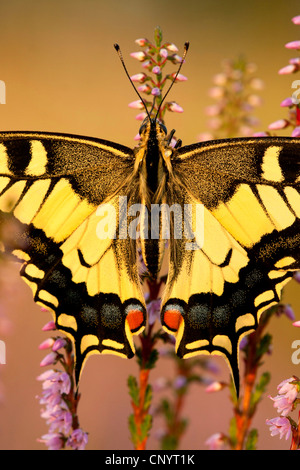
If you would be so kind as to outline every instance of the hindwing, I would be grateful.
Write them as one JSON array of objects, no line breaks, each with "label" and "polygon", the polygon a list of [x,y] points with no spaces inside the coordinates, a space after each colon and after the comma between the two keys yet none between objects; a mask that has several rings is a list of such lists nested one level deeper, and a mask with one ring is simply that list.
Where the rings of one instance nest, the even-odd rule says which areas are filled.
[{"label": "hindwing", "polygon": [[[120,234],[121,209],[118,194],[130,196],[135,183],[133,179],[134,156],[131,150],[110,142],[82,137],[40,133],[3,133],[0,140],[0,212],[4,246],[3,250],[23,261],[21,275],[32,289],[35,301],[50,309],[53,313],[57,327],[74,339],[76,355],[76,375],[77,381],[85,358],[92,353],[112,353],[131,358],[135,350],[131,335],[141,331],[145,324],[145,304],[139,280],[135,242]],[[9,224],[13,224],[15,230],[13,240],[5,238]]]}]

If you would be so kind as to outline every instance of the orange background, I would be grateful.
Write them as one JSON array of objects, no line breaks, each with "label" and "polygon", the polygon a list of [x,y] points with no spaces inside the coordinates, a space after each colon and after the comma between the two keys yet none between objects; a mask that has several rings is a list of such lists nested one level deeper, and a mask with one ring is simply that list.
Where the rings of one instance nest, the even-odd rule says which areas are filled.
[{"label": "orange background", "polygon": [[[138,63],[129,57],[129,52],[139,50],[133,40],[142,37],[153,38],[154,26],[161,25],[165,39],[175,43],[181,49],[186,40],[192,45],[182,72],[189,81],[172,89],[172,98],[183,107],[185,112],[168,117],[167,124],[169,128],[175,127],[184,144],[195,142],[198,134],[206,129],[204,107],[212,103],[207,93],[213,75],[219,72],[221,60],[243,54],[258,66],[258,76],[265,81],[264,106],[256,112],[262,123],[260,130],[266,129],[269,123],[286,115],[279,105],[282,100],[291,94],[291,82],[298,76],[279,76],[277,71],[296,55],[285,49],[283,44],[300,38],[300,27],[291,24],[291,18],[300,13],[298,0],[277,1],[193,0],[150,0],[143,3],[139,0],[116,1],[86,0],[63,0],[41,1],[1,0],[0,5],[1,26],[0,35],[1,80],[6,83],[6,104],[1,106],[1,129],[6,130],[27,130],[64,132],[98,137],[132,146],[138,129],[134,111],[127,108],[128,103],[137,99],[125,75],[113,47],[114,42],[119,42],[131,75],[141,70]],[[34,305],[30,290],[20,279],[15,266],[2,266],[0,273],[0,309],[11,321],[11,332],[1,337],[7,345],[7,364],[0,366],[0,380],[4,395],[0,408],[0,449],[44,449],[36,440],[48,430],[39,415],[40,406],[36,397],[41,391],[41,384],[34,379],[41,371],[39,363],[45,354],[37,347],[48,336],[40,329],[50,318]],[[127,361],[114,357],[93,356],[87,363],[82,377],[79,416],[82,428],[90,433],[87,449],[132,449],[127,424],[128,416],[131,412],[127,386],[127,375],[137,373],[136,360]],[[232,412],[227,390],[209,396],[201,386],[194,385],[184,407],[184,414],[191,422],[181,443],[181,449],[205,449],[205,440],[215,432],[227,432]],[[269,370],[273,377],[267,393],[275,396],[277,383],[293,374],[300,375],[300,365],[291,364],[292,341],[300,338],[300,333],[287,318],[273,318],[270,330],[274,337],[272,354],[267,357],[260,371]],[[264,420],[277,416],[270,399],[266,396],[261,403],[253,423],[259,430],[258,449],[287,449],[290,443],[271,436]],[[293,281],[286,287],[284,300],[291,304],[300,320],[299,286]],[[151,376],[151,382],[162,376],[172,377],[173,371],[168,360],[162,358]],[[222,371],[217,378],[228,380],[228,369],[222,358],[213,358]],[[156,420],[147,449],[157,449],[155,434],[162,424]],[[157,394],[154,403],[162,396]]]}]

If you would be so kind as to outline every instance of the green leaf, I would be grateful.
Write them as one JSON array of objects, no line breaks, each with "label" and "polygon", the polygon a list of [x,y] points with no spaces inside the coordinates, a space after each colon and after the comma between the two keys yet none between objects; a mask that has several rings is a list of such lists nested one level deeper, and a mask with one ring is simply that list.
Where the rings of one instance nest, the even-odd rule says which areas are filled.
[{"label": "green leaf", "polygon": [[229,434],[230,440],[232,444],[232,445],[234,448],[237,442],[237,425],[235,417],[233,417],[230,422],[229,430]]},{"label": "green leaf", "polygon": [[132,399],[133,403],[137,406],[139,405],[139,390],[136,378],[133,376],[129,376],[128,379],[128,383],[129,393]]},{"label": "green leaf", "polygon": [[149,414],[147,414],[144,419],[141,425],[141,440],[145,439],[148,435],[151,429],[152,425],[152,416]]},{"label": "green leaf", "polygon": [[252,392],[250,410],[251,414],[253,414],[258,403],[261,399],[263,394],[265,393],[267,386],[270,382],[271,376],[269,372],[264,372],[266,373],[263,373],[259,380],[258,384],[257,384],[253,393]]},{"label": "green leaf", "polygon": [[172,423],[174,418],[174,413],[168,400],[167,399],[163,399],[161,403],[161,409],[163,414],[165,418],[167,423]]},{"label": "green leaf", "polygon": [[256,353],[257,359],[260,359],[263,355],[267,353],[271,344],[272,340],[272,336],[268,333],[261,338],[261,340],[258,345]]},{"label": "green leaf", "polygon": [[136,426],[133,413],[131,414],[128,419],[128,425],[131,436],[131,439],[134,445],[135,446],[136,446],[138,442],[138,438]]},{"label": "green leaf", "polygon": [[151,404],[152,398],[152,389],[151,385],[148,384],[146,390],[145,394],[143,410],[146,411],[148,410]]}]

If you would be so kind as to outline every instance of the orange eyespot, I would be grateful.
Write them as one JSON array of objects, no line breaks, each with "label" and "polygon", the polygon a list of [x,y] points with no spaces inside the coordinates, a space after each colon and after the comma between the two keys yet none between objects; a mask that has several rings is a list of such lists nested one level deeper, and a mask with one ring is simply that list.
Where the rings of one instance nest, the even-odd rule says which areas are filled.
[{"label": "orange eyespot", "polygon": [[182,318],[182,316],[179,310],[175,309],[169,309],[171,310],[166,310],[164,313],[164,322],[167,328],[175,332],[178,331]]},{"label": "orange eyespot", "polygon": [[131,331],[132,332],[138,331],[140,329],[144,322],[144,316],[142,311],[137,309],[135,310],[129,310],[128,314],[127,315],[126,320]]}]

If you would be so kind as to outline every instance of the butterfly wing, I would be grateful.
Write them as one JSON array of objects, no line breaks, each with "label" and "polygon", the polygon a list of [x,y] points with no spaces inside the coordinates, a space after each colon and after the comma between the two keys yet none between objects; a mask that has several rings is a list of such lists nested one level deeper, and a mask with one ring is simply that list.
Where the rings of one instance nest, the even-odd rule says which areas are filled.
[{"label": "butterfly wing", "polygon": [[[194,145],[180,149],[173,159],[173,183],[180,187],[181,205],[191,208],[192,232],[196,235],[193,241],[183,232],[181,240],[176,240],[177,248],[171,249],[169,278],[162,309],[162,324],[171,333],[175,334],[177,352],[182,358],[198,354],[222,354],[229,361],[235,382],[238,388],[238,345],[241,337],[256,328],[262,311],[279,302],[281,289],[291,278],[293,271],[300,268],[300,191],[300,142],[296,139],[282,138],[234,139]],[[195,224],[197,209],[201,212],[196,229]]]},{"label": "butterfly wing", "polygon": [[[119,233],[122,225],[126,229],[122,215],[127,202],[126,196],[135,184],[133,174],[134,158],[132,150],[106,141],[59,134],[37,133],[2,133],[0,137],[0,217],[2,228],[3,251],[9,252],[22,261],[21,275],[32,289],[35,301],[45,306],[53,312],[57,327],[74,339],[76,355],[76,377],[78,381],[85,358],[92,353],[111,353],[130,358],[134,352],[132,334],[139,332],[145,324],[145,306],[139,280],[134,241]],[[6,235],[13,226],[13,238]]]}]

